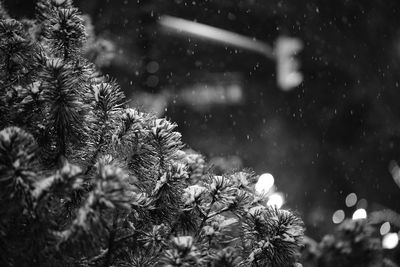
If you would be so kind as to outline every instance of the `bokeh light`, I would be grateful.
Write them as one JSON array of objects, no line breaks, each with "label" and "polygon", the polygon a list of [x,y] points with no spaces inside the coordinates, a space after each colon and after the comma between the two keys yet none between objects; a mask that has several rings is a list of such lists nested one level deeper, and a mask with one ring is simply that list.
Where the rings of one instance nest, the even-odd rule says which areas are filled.
[{"label": "bokeh light", "polygon": [[357,195],[355,193],[351,193],[349,194],[348,194],[345,200],[345,203],[347,207],[351,207],[355,205],[356,205],[357,201]]},{"label": "bokeh light", "polygon": [[345,218],[345,212],[342,210],[338,210],[334,212],[332,218],[333,223],[338,224],[342,222]]},{"label": "bokeh light", "polygon": [[352,218],[353,220],[366,219],[367,217],[367,213],[365,209],[357,209],[353,214]]},{"label": "bokeh light", "polygon": [[275,206],[277,208],[281,208],[284,203],[284,198],[282,194],[280,193],[274,193],[270,195],[268,200],[267,203],[268,206]]},{"label": "bokeh light", "polygon": [[398,244],[399,240],[398,234],[396,233],[388,233],[383,237],[382,242],[382,247],[385,249],[391,249],[395,248]]},{"label": "bokeh light", "polygon": [[258,194],[263,195],[268,193],[274,184],[274,177],[269,173],[265,173],[261,175],[260,176],[255,186],[255,189]]},{"label": "bokeh light", "polygon": [[356,206],[358,210],[360,208],[367,209],[368,205],[368,201],[364,198],[363,198],[358,201]]},{"label": "bokeh light", "polygon": [[386,222],[382,224],[380,228],[380,233],[381,235],[385,235],[390,232],[390,229],[391,227],[389,222]]}]

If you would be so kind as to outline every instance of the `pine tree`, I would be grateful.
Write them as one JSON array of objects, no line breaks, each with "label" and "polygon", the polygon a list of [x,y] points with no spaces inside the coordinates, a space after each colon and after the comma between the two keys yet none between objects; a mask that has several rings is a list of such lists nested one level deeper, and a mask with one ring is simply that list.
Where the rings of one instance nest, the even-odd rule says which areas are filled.
[{"label": "pine tree", "polygon": [[123,94],[116,82],[98,74],[94,66],[83,57],[86,35],[81,13],[67,0],[39,0],[37,6],[36,21],[18,21],[11,18],[0,7],[0,113],[0,266],[296,266],[304,229],[302,221],[290,211],[268,207],[263,199],[254,192],[255,173],[245,171],[217,176],[210,172],[202,156],[185,148],[175,124],[128,107]]}]

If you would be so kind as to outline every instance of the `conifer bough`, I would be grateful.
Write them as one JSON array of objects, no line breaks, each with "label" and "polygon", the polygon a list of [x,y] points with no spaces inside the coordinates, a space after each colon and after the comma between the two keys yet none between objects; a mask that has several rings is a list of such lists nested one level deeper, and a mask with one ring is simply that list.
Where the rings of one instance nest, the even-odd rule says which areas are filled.
[{"label": "conifer bough", "polygon": [[97,70],[83,55],[83,47],[87,38],[81,14],[69,0],[38,0],[35,20],[16,20],[11,18],[4,9],[0,8],[0,232],[0,266],[297,266],[298,252],[303,236],[303,222],[290,211],[268,207],[254,192],[255,174],[245,171],[216,176],[210,173],[202,155],[186,150],[175,124],[165,119],[159,119],[126,106],[124,96],[116,82],[98,74]]}]

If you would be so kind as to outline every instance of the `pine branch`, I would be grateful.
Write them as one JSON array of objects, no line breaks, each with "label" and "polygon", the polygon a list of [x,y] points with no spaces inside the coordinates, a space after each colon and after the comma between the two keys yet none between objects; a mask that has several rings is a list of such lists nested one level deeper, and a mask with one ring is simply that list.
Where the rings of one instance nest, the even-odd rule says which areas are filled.
[{"label": "pine branch", "polygon": [[0,20],[0,85],[0,100],[7,103],[8,102],[14,100],[13,95],[16,96],[14,86],[20,85],[24,86],[31,81],[32,76],[35,72],[35,62],[34,57],[35,51],[35,47],[32,43],[32,39],[22,23],[13,19],[6,19],[4,20]]},{"label": "pine branch", "polygon": [[36,174],[32,168],[35,155],[37,148],[36,144],[32,136],[21,129],[16,127],[9,127],[0,131],[0,195],[3,200],[16,198],[17,201],[22,201],[20,204],[24,206],[29,202],[31,202],[30,198],[30,188],[31,188]]},{"label": "pine branch", "polygon": [[184,145],[181,142],[181,137],[180,133],[173,131],[178,126],[164,119],[156,119],[152,121],[151,130],[151,136],[152,138],[151,143],[153,151],[158,158],[159,170],[160,172],[164,171],[168,167],[168,163]]},{"label": "pine branch", "polygon": [[36,6],[36,17],[37,19],[40,23],[47,20],[51,17],[55,15],[53,14],[59,9],[66,9],[73,8],[72,1],[73,0],[38,0]]},{"label": "pine branch", "polygon": [[178,212],[179,207],[181,204],[181,199],[183,188],[183,184],[185,183],[185,179],[187,179],[187,173],[184,166],[181,164],[176,164],[169,167],[168,171],[164,173],[161,173],[149,197],[153,200],[152,204],[155,208],[155,211],[152,213],[156,224],[167,222],[171,223]]},{"label": "pine branch", "polygon": [[72,7],[71,1],[58,1],[52,0],[50,1],[39,1],[37,5],[38,14],[38,18],[42,23],[43,36],[50,48],[52,54],[62,58],[64,61],[71,60],[78,58],[79,54],[82,50],[84,44],[86,40],[86,35],[83,20],[78,10]]},{"label": "pine branch", "polygon": [[105,144],[110,143],[111,141],[111,133],[113,132],[119,116],[122,110],[122,105],[124,98],[124,96],[120,89],[114,82],[110,83],[103,83],[94,85],[92,88],[95,101],[94,112],[94,116],[100,127],[96,136],[98,140],[95,140],[93,146],[95,149],[92,156],[89,159],[89,163],[85,174],[88,174],[92,169],[95,163]]},{"label": "pine branch", "polygon": [[57,173],[46,178],[40,180],[35,183],[32,193],[33,198],[40,202],[42,198],[44,198],[46,194],[52,193],[53,194],[57,194],[57,192],[61,192],[65,193],[71,190],[75,190],[81,187],[82,181],[79,177],[82,172],[78,166],[71,165],[68,161],[64,161],[63,166]]},{"label": "pine branch", "polygon": [[104,267],[106,267],[110,266],[112,257],[114,251],[115,245],[115,238],[117,229],[118,213],[119,212],[115,211],[114,212],[112,227],[110,230],[108,242],[108,246],[106,255],[105,256]]},{"label": "pine branch", "polygon": [[244,222],[245,232],[250,238],[250,244],[253,249],[246,260],[247,264],[252,264],[256,266],[257,264],[275,266],[288,266],[293,265],[296,261],[296,250],[302,243],[302,238],[304,229],[301,220],[290,212],[269,207],[268,208],[261,206],[250,209]]},{"label": "pine branch", "polygon": [[73,79],[71,79],[71,70],[69,66],[64,64],[60,59],[52,59],[47,62],[42,75],[43,80],[42,87],[41,101],[46,103],[45,113],[46,123],[45,127],[48,133],[54,133],[55,138],[56,150],[54,151],[58,160],[62,157],[66,157],[67,155],[68,144],[74,140],[72,139],[78,140],[78,136],[82,133],[84,120],[84,104],[79,97],[76,89],[82,87]]}]

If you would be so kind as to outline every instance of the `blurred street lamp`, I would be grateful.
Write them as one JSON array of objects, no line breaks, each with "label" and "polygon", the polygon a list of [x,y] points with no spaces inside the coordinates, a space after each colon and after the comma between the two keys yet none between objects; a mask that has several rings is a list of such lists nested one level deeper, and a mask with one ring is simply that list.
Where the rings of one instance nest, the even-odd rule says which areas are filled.
[{"label": "blurred street lamp", "polygon": [[279,37],[276,43],[275,49],[277,64],[276,63],[277,73],[277,81],[278,85],[282,90],[287,91],[292,89],[300,85],[303,80],[303,76],[298,70],[300,64],[296,57],[298,53],[299,53],[303,46],[302,42],[298,38],[283,37]]},{"label": "blurred street lamp", "polygon": [[163,29],[170,31],[177,34],[186,36],[187,35],[194,37],[211,40],[220,43],[229,45],[259,53],[271,60],[276,60],[277,80],[278,85],[282,90],[287,91],[299,86],[303,80],[303,76],[298,70],[300,64],[296,57],[304,45],[302,43],[298,38],[284,37],[279,37],[273,49],[270,45],[252,38],[235,33],[230,31],[188,20],[167,15],[160,16],[159,23]]}]

